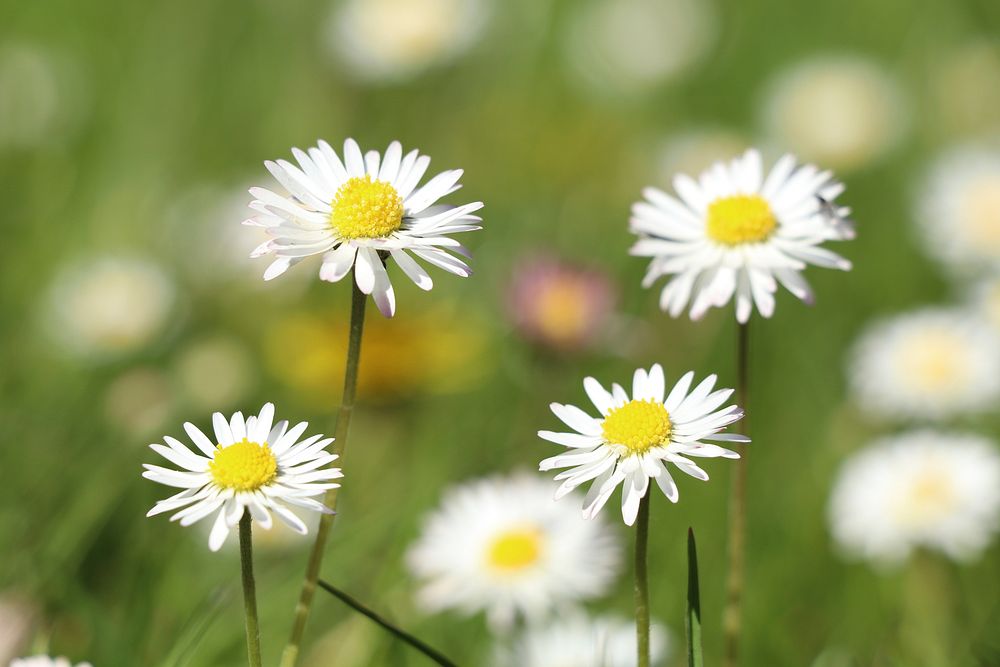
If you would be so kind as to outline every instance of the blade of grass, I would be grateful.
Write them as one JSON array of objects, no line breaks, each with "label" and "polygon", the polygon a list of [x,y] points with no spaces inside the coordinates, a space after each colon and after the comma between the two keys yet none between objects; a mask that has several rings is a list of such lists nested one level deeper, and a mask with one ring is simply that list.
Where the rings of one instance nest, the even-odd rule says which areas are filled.
[{"label": "blade of grass", "polygon": [[230,589],[217,589],[199,603],[196,608],[197,610],[186,622],[168,654],[160,664],[160,667],[182,667],[189,662],[195,650],[216,619],[230,595]]},{"label": "blade of grass", "polygon": [[687,661],[688,667],[703,667],[703,656],[701,632],[701,615],[696,546],[693,529],[689,528],[687,545],[688,557],[688,584],[686,626],[687,648]]}]

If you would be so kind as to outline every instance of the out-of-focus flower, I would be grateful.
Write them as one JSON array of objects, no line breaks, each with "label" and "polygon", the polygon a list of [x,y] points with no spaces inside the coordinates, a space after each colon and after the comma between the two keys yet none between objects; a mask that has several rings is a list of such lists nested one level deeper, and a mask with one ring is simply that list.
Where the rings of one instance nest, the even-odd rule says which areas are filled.
[{"label": "out-of-focus flower", "polygon": [[670,183],[677,173],[700,173],[715,164],[721,155],[736,155],[745,152],[749,147],[749,141],[735,131],[723,128],[698,128],[667,138],[661,145],[659,152],[658,165],[659,182]]},{"label": "out-of-focus flower", "polygon": [[589,0],[576,5],[568,23],[565,38],[566,59],[577,79],[595,93],[606,95],[642,92],[656,87],[680,75],[706,53],[715,35],[716,17],[712,4],[701,0]]},{"label": "out-of-focus flower", "polygon": [[551,611],[604,593],[617,573],[622,553],[607,524],[582,521],[577,512],[552,500],[550,487],[544,481],[525,474],[485,478],[456,487],[446,493],[439,508],[427,520],[420,539],[407,553],[407,564],[422,584],[417,600],[430,611],[453,609],[469,614],[484,610],[494,629],[505,629],[520,615],[535,622]]},{"label": "out-of-focus flower", "polygon": [[[447,308],[435,308],[421,313],[410,313],[388,320],[376,319],[366,322],[357,390],[367,401],[388,402],[429,394],[459,391],[477,383],[492,370],[487,333],[474,318],[460,315]],[[348,336],[347,322],[322,319],[306,313],[275,322],[266,339],[267,360],[272,372],[310,399],[329,403],[342,386]],[[290,349],[296,350],[296,354],[288,355]]]},{"label": "out-of-focus flower", "polygon": [[174,284],[158,266],[144,259],[129,257],[105,256],[71,265],[58,274],[50,290],[47,315],[50,334],[66,349],[82,357],[103,358],[118,356],[134,351],[150,343],[163,329],[169,318],[175,299]]},{"label": "out-of-focus flower", "polygon": [[802,62],[779,74],[769,87],[764,106],[764,121],[770,136],[775,143],[800,155],[807,160],[829,165],[834,168],[846,170],[865,166],[883,156],[897,144],[907,129],[909,115],[906,100],[897,82],[878,65],[860,58],[848,56],[829,56]]},{"label": "out-of-focus flower", "polygon": [[[67,658],[63,657],[54,658],[43,655],[15,659],[10,663],[10,667],[73,667],[75,666]],[[91,663],[86,662],[82,663],[77,663],[75,667],[88,667],[92,667]]]},{"label": "out-of-focus flower", "polygon": [[255,199],[248,205],[257,213],[243,224],[263,228],[272,239],[260,245],[250,256],[276,255],[264,274],[265,281],[275,278],[308,256],[323,255],[319,279],[335,283],[351,273],[360,291],[370,294],[384,317],[395,315],[395,293],[385,266],[390,258],[417,287],[429,291],[434,283],[426,271],[410,254],[459,277],[471,276],[470,266],[447,251],[469,257],[468,251],[449,234],[479,230],[481,218],[472,214],[482,208],[482,201],[457,206],[437,204],[438,200],[460,189],[461,169],[442,172],[417,188],[431,160],[414,150],[403,156],[400,142],[393,141],[382,156],[373,149],[362,155],[359,145],[351,138],[344,143],[344,163],[324,140],[306,152],[292,148],[298,167],[285,160],[265,161],[266,168],[292,196],[284,196],[262,187],[249,188]]},{"label": "out-of-focus flower", "polygon": [[196,453],[174,438],[165,435],[165,445],[153,444],[149,447],[182,470],[175,470],[145,463],[143,477],[164,485],[185,490],[158,502],[146,516],[179,510],[169,518],[186,527],[218,512],[208,541],[211,551],[219,551],[231,530],[247,511],[260,527],[266,530],[272,527],[271,511],[294,530],[306,535],[308,527],[287,505],[297,506],[323,513],[331,511],[313,498],[341,485],[332,481],[343,476],[339,468],[324,467],[339,457],[324,450],[334,440],[317,435],[299,441],[308,424],[302,422],[289,429],[287,420],[273,424],[274,406],[269,403],[264,405],[259,414],[245,418],[237,411],[228,422],[218,411],[212,415],[216,444],[190,422],[184,424],[185,431],[201,453]]},{"label": "out-of-focus flower", "polygon": [[174,407],[173,392],[168,380],[160,370],[150,367],[140,367],[127,370],[112,381],[107,388],[104,399],[105,414],[110,422],[134,436],[143,436],[155,432],[163,425]]},{"label": "out-of-focus flower", "polygon": [[593,343],[598,339],[613,313],[616,298],[610,278],[601,271],[582,267],[550,257],[535,257],[523,262],[515,268],[507,299],[508,313],[519,333],[530,340],[557,351],[579,350]]},{"label": "out-of-focus flower", "polygon": [[244,345],[234,338],[219,336],[195,342],[180,352],[175,369],[177,380],[185,398],[198,407],[214,406],[227,407],[239,401],[252,387],[255,379],[253,358]]},{"label": "out-of-focus flower", "polygon": [[928,252],[958,273],[964,273],[1000,262],[1000,149],[968,146],[956,148],[946,153],[936,161],[930,171],[917,204],[917,216],[925,239]]},{"label": "out-of-focus flower", "polygon": [[744,416],[743,409],[733,405],[720,409],[733,393],[731,389],[713,390],[717,378],[712,374],[691,391],[694,372],[684,374],[667,396],[663,368],[657,363],[648,371],[637,369],[634,375],[631,398],[622,386],[613,383],[610,393],[593,377],[584,378],[584,389],[601,416],[596,419],[576,406],[551,403],[551,411],[574,432],[538,431],[539,437],[572,450],[540,462],[540,471],[568,468],[554,478],[562,483],[556,490],[555,498],[559,499],[583,484],[592,483],[582,508],[584,518],[594,518],[618,486],[622,485],[622,517],[627,525],[634,524],[641,498],[646,496],[651,477],[671,502],[677,502],[679,493],[666,464],[671,463],[684,473],[703,481],[708,480],[708,474],[689,458],[739,458],[738,453],[703,440],[747,443],[750,438],[721,431]]},{"label": "out-of-focus flower", "polygon": [[968,560],[976,557],[987,545],[1000,526],[1000,455],[994,442],[980,436],[948,432],[918,431],[879,440],[847,461],[839,472],[830,501],[829,511],[832,533],[839,546],[849,555],[879,562],[897,562],[904,559],[916,548],[923,547],[940,551],[955,559]]},{"label": "out-of-focus flower", "polygon": [[935,420],[993,409],[1000,399],[1000,342],[989,326],[979,318],[960,311],[926,309],[875,323],[863,334],[854,347],[849,367],[850,382],[858,403],[872,414],[903,419]]},{"label": "out-of-focus flower", "polygon": [[[634,622],[615,617],[588,618],[579,612],[540,626],[528,628],[516,639],[512,646],[498,647],[495,667],[635,667],[637,663],[636,638]],[[651,660],[653,665],[660,664],[666,657],[668,650],[667,632],[661,625],[654,623],[650,627]]]},{"label": "out-of-focus flower", "polygon": [[853,226],[846,218],[850,211],[834,201],[845,189],[831,174],[812,165],[799,166],[790,154],[781,158],[764,178],[761,155],[755,150],[751,150],[728,163],[719,162],[701,174],[698,182],[681,173],[673,181],[680,200],[656,188],[648,187],[642,192],[646,200],[633,204],[630,230],[640,237],[630,251],[633,255],[653,258],[642,284],[648,288],[662,276],[672,276],[660,295],[660,307],[675,318],[690,304],[690,318],[699,319],[710,307],[721,307],[734,300],[737,321],[747,323],[755,307],[765,319],[773,314],[778,282],[806,303],[812,303],[813,292],[800,273],[808,264],[849,271],[851,262],[820,246],[824,241],[853,239]]},{"label": "out-of-focus flower", "polygon": [[349,0],[337,4],[326,31],[328,46],[333,55],[345,64],[352,75],[359,79],[374,82],[392,82],[414,77],[429,68],[450,62],[476,44],[482,33],[492,10],[492,0]]},{"label": "out-of-focus flower", "polygon": [[972,288],[972,306],[976,315],[982,318],[993,326],[995,332],[1000,333],[1000,266],[992,271]]},{"label": "out-of-focus flower", "polygon": [[947,129],[967,135],[976,135],[986,131],[994,131],[1000,124],[1000,88],[997,84],[1000,79],[1000,49],[993,41],[982,40],[964,43],[936,60],[929,83],[936,102],[937,114]]},{"label": "out-of-focus flower", "polygon": [[36,612],[35,608],[25,599],[15,594],[4,593],[0,598],[0,664],[7,664],[16,657],[30,640]]}]

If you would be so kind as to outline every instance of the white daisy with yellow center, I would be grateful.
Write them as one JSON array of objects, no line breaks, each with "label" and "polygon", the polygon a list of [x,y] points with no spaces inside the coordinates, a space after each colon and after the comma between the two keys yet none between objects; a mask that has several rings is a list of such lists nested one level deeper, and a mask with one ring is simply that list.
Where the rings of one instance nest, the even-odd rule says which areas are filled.
[{"label": "white daisy with yellow center", "polygon": [[839,473],[830,499],[829,513],[832,535],[847,555],[884,563],[898,562],[906,558],[914,549],[925,548],[940,551],[957,560],[972,560],[986,548],[1000,527],[1000,451],[995,443],[979,435],[924,430],[885,438],[848,459]]},{"label": "white daisy with yellow center", "polygon": [[910,420],[937,420],[992,410],[1000,401],[1000,338],[989,324],[981,318],[960,310],[926,309],[877,322],[868,329],[854,346],[849,367],[849,378],[857,403],[868,412],[878,416]]},{"label": "white daisy with yellow center", "polygon": [[165,435],[163,444],[149,445],[153,450],[184,470],[175,470],[145,463],[143,477],[165,485],[183,489],[180,493],[158,502],[146,516],[179,510],[171,518],[186,527],[214,513],[216,517],[209,536],[209,548],[215,552],[222,547],[232,527],[236,526],[246,510],[262,529],[272,528],[272,512],[291,528],[301,534],[308,533],[307,525],[287,506],[295,506],[323,513],[331,512],[314,498],[340,485],[332,481],[343,476],[339,468],[325,467],[338,458],[324,449],[334,440],[318,434],[299,441],[308,424],[302,422],[289,429],[287,420],[273,425],[274,406],[270,403],[264,405],[259,414],[246,418],[238,411],[228,421],[220,412],[213,415],[214,441],[189,422],[184,424],[185,431],[200,452],[196,453],[176,439]]},{"label": "white daisy with yellow center", "polygon": [[358,288],[371,295],[382,314],[390,318],[395,312],[395,294],[385,266],[390,259],[421,289],[430,290],[434,282],[415,257],[463,278],[472,274],[469,266],[452,252],[467,257],[470,253],[449,235],[481,229],[479,216],[471,215],[483,207],[481,201],[458,206],[435,204],[439,199],[458,190],[462,170],[444,171],[418,187],[431,161],[414,150],[404,156],[399,142],[392,142],[383,155],[373,149],[364,154],[353,138],[345,141],[343,162],[325,140],[307,151],[291,149],[298,165],[282,160],[264,162],[266,167],[288,193],[283,195],[261,187],[249,188],[254,198],[249,207],[258,213],[243,224],[262,227],[271,238],[252,252],[252,257],[274,254],[276,258],[264,272],[264,280],[272,280],[309,255],[322,255],[320,279],[335,283],[353,271]]},{"label": "white daisy with yellow center", "polygon": [[438,509],[428,517],[420,537],[407,554],[408,567],[422,583],[417,600],[429,611],[453,609],[469,614],[484,611],[494,629],[508,628],[518,616],[537,621],[554,609],[605,593],[618,571],[621,553],[618,544],[606,523],[583,521],[576,511],[552,500],[549,484],[525,473],[480,479],[447,491]]},{"label": "white daisy with yellow center", "polygon": [[853,226],[846,216],[851,212],[834,201],[845,189],[831,174],[812,165],[799,166],[790,154],[780,158],[765,178],[760,152],[751,150],[728,163],[719,162],[702,173],[698,181],[680,173],[673,179],[678,199],[652,186],[642,191],[646,200],[633,204],[629,229],[640,237],[630,251],[633,255],[653,258],[642,284],[648,288],[663,276],[673,276],[661,291],[660,308],[676,317],[690,305],[691,319],[699,319],[711,307],[722,307],[734,299],[737,321],[747,323],[755,306],[762,316],[771,317],[775,306],[774,294],[779,283],[800,299],[811,304],[814,293],[800,273],[809,264],[849,271],[852,265],[847,260],[820,246],[824,241],[853,239]]},{"label": "white daisy with yellow center", "polygon": [[[74,663],[64,657],[58,657],[54,658],[46,655],[35,656],[15,659],[11,661],[9,667],[74,667]],[[92,667],[90,662],[83,662],[81,663],[76,663],[75,667]]]},{"label": "white daisy with yellow center", "polygon": [[720,432],[743,417],[743,409],[733,405],[722,408],[733,393],[732,389],[714,389],[717,377],[712,374],[691,390],[694,372],[686,373],[666,396],[663,368],[657,363],[648,372],[642,368],[635,371],[631,399],[623,387],[614,383],[610,392],[591,376],[584,380],[584,390],[601,415],[595,418],[573,405],[551,404],[552,412],[575,432],[538,431],[540,438],[568,447],[573,451],[543,460],[540,464],[541,471],[568,468],[554,477],[562,483],[554,494],[557,500],[581,485],[591,483],[583,508],[584,518],[594,518],[620,483],[623,487],[621,511],[626,525],[634,524],[641,499],[646,495],[650,479],[654,479],[665,496],[674,503],[679,499],[678,490],[666,466],[669,462],[688,475],[704,481],[710,477],[689,457],[710,458],[740,458],[736,452],[704,441],[748,443],[750,439],[743,435]]}]

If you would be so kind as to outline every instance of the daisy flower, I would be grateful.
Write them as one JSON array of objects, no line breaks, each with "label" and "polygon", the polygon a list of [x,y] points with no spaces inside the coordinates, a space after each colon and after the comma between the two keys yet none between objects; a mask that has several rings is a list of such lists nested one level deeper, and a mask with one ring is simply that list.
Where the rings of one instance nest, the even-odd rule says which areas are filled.
[{"label": "daisy flower", "polygon": [[143,477],[165,485],[185,489],[175,495],[160,501],[148,512],[147,516],[178,510],[171,518],[184,526],[191,525],[214,513],[216,517],[209,536],[209,547],[214,552],[221,548],[232,527],[236,526],[246,511],[264,530],[272,527],[271,511],[290,527],[301,534],[307,534],[307,526],[287,505],[292,505],[324,513],[331,511],[312,498],[340,485],[331,481],[342,477],[341,469],[324,467],[339,457],[324,450],[334,439],[315,435],[299,441],[308,424],[302,422],[289,429],[287,420],[273,425],[274,405],[267,402],[258,415],[245,418],[239,411],[228,420],[219,412],[213,414],[214,442],[190,422],[184,424],[185,431],[201,453],[196,453],[174,438],[165,435],[163,444],[150,444],[153,450],[184,470],[175,470],[145,463]]},{"label": "daisy flower", "polygon": [[400,142],[393,141],[382,156],[374,149],[364,154],[353,139],[345,140],[343,162],[325,140],[307,151],[291,149],[298,165],[285,160],[265,161],[265,166],[289,195],[254,186],[248,191],[256,198],[248,205],[258,214],[245,221],[245,225],[262,227],[271,238],[252,252],[251,257],[272,254],[276,256],[263,275],[269,281],[310,255],[322,255],[320,280],[337,282],[354,270],[354,278],[361,291],[372,296],[382,314],[390,318],[395,312],[395,294],[384,264],[391,258],[420,289],[432,289],[432,279],[414,257],[464,278],[472,274],[468,265],[449,251],[468,257],[468,251],[448,234],[481,229],[481,218],[471,214],[484,206],[479,201],[459,206],[435,204],[441,198],[458,190],[462,170],[443,171],[418,188],[431,160],[414,150],[403,156]]},{"label": "daisy flower", "polygon": [[[496,651],[495,666],[500,667],[635,667],[637,662],[635,622],[616,617],[589,618],[578,612],[539,626],[527,628],[511,646],[502,646]],[[651,665],[660,664],[666,657],[669,645],[666,631],[659,623],[651,626]]]},{"label": "daisy flower", "polygon": [[[74,667],[74,665],[65,657],[52,658],[44,655],[16,659],[11,662],[9,667]],[[77,663],[75,667],[92,667],[88,661],[84,663]]]},{"label": "daisy flower", "polygon": [[576,406],[553,403],[550,408],[573,432],[538,431],[538,435],[545,440],[570,448],[570,452],[542,460],[540,471],[568,468],[554,477],[562,483],[554,494],[557,500],[582,484],[592,482],[583,504],[583,517],[592,519],[605,504],[616,487],[622,485],[622,516],[627,525],[634,524],[641,498],[646,495],[650,478],[654,479],[665,496],[674,503],[679,499],[678,490],[666,466],[670,462],[683,472],[702,481],[710,479],[708,474],[688,457],[739,459],[740,454],[703,440],[744,443],[750,442],[746,436],[720,432],[743,417],[743,410],[734,405],[721,408],[733,393],[732,389],[713,390],[717,378],[712,374],[691,390],[694,372],[686,373],[665,398],[665,381],[662,367],[657,363],[648,372],[638,368],[634,374],[631,399],[623,386],[614,383],[610,392],[591,376],[583,381],[585,392],[601,415],[596,418]]},{"label": "daisy flower", "polygon": [[407,553],[407,564],[422,584],[417,601],[430,612],[453,608],[468,614],[484,611],[493,629],[508,629],[518,615],[536,621],[552,610],[605,593],[618,571],[621,558],[620,546],[606,524],[583,521],[576,512],[552,500],[549,484],[525,473],[508,476],[495,476],[467,483],[447,491],[439,508],[427,518],[421,537]]},{"label": "daisy flower", "polygon": [[850,211],[833,200],[843,192],[843,185],[813,165],[798,166],[793,155],[782,156],[765,178],[759,151],[751,150],[727,164],[721,161],[702,173],[698,181],[680,173],[673,180],[679,199],[651,186],[643,191],[646,200],[633,204],[630,228],[639,238],[630,251],[633,255],[653,258],[642,284],[648,288],[662,276],[673,276],[661,292],[660,307],[676,318],[690,303],[690,318],[699,319],[710,307],[720,307],[734,299],[738,322],[748,322],[754,306],[765,318],[773,315],[778,282],[804,302],[812,303],[813,292],[800,273],[809,264],[844,270],[852,268],[849,261],[820,246],[824,241],[852,239],[854,230],[846,217]]},{"label": "daisy flower", "polygon": [[877,322],[864,332],[852,351],[849,369],[849,380],[857,403],[871,414],[900,419],[938,420],[993,409],[1000,399],[1000,341],[990,325],[978,317],[959,311],[926,309]]},{"label": "daisy flower", "polygon": [[901,562],[918,546],[939,551],[957,560],[968,560],[977,556],[988,544],[1000,526],[1000,455],[994,442],[980,436],[927,430],[899,435],[879,440],[847,461],[838,474],[829,504],[829,519],[833,536],[843,551],[849,555],[884,563]]}]

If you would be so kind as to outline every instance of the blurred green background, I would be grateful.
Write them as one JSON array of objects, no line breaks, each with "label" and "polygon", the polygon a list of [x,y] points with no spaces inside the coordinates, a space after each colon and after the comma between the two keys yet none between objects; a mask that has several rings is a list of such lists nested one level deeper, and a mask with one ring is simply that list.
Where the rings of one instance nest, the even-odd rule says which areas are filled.
[{"label": "blurred green background", "polygon": [[[859,225],[859,240],[833,248],[855,262],[852,273],[809,270],[819,301],[810,309],[783,292],[772,321],[753,321],[751,498],[745,665],[929,665],[922,642],[944,642],[953,665],[1000,665],[1000,553],[996,545],[971,566],[938,565],[932,578],[913,567],[886,573],[838,558],[827,534],[826,499],[838,463],[887,427],[866,421],[846,397],[844,353],[864,323],[878,314],[954,299],[957,287],[921,250],[911,215],[925,165],[941,150],[1000,130],[999,4],[985,0],[630,1],[617,15],[610,1],[418,2],[394,19],[394,3],[350,29],[376,56],[355,45],[344,55],[344,25],[362,6],[319,1],[2,1],[0,71],[0,191],[4,199],[0,275],[0,415],[0,596],[33,619],[13,651],[47,650],[97,665],[159,665],[192,641],[189,665],[240,665],[244,654],[236,551],[208,552],[205,532],[143,517],[165,490],[140,478],[140,464],[157,458],[145,446],[190,420],[206,428],[213,410],[254,412],[268,399],[284,414],[332,433],[346,333],[349,286],[319,283],[309,262],[266,286],[259,278],[267,261],[243,259],[259,239],[241,226],[249,185],[272,183],[261,163],[325,138],[337,147],[347,135],[381,150],[394,138],[433,156],[432,170],[463,167],[465,188],[452,201],[483,200],[485,229],[462,239],[473,249],[475,276],[461,281],[434,269],[435,290],[423,294],[395,273],[398,319],[385,323],[372,307],[362,360],[361,403],[344,463],[346,477],[324,575],[466,665],[487,664],[492,641],[481,619],[419,613],[401,556],[447,485],[488,473],[532,468],[557,450],[534,433],[555,426],[548,402],[582,403],[582,376],[624,381],[636,366],[662,362],[673,377],[691,368],[734,382],[734,322],[728,308],[697,323],[660,314],[657,291],[639,287],[645,261],[629,257],[628,211],[646,184],[669,188],[669,176],[758,143],[772,159],[789,148],[839,171]],[[682,664],[685,530],[693,525],[700,547],[706,646],[711,665],[720,659],[728,464],[714,461],[707,485],[684,477],[676,507],[654,493],[651,550],[654,616],[674,634],[671,665]],[[596,343],[570,348],[528,340],[508,318],[508,288],[520,262],[542,253],[606,273],[618,303]],[[420,665],[422,660],[328,597],[320,596],[309,625],[306,665]],[[258,582],[266,663],[274,664],[286,636],[307,553],[307,543],[276,537],[258,544]],[[840,59],[864,62],[878,76],[861,82],[859,98],[824,101],[821,85],[781,112],[773,101],[784,74],[804,63]],[[631,614],[631,585],[626,571],[615,593],[590,607]],[[847,130],[835,140],[809,135],[847,117]],[[194,630],[218,593],[217,614],[202,638]],[[997,419],[970,424],[996,436]]]}]

